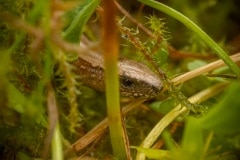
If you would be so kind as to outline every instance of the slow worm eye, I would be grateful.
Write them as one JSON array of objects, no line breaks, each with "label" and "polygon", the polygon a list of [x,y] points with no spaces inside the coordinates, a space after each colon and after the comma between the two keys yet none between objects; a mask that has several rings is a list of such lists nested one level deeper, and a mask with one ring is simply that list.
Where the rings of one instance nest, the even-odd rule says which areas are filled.
[{"label": "slow worm eye", "polygon": [[132,86],[134,82],[132,80],[128,79],[123,79],[122,81],[122,85],[125,87],[131,87]]}]

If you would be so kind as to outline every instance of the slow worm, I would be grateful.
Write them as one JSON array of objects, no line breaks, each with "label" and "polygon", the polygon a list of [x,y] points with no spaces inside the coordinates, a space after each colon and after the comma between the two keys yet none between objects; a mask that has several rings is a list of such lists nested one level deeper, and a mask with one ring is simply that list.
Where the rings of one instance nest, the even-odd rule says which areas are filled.
[{"label": "slow worm", "polygon": [[[156,74],[152,71],[145,65],[139,62],[131,60],[120,58],[118,64],[119,72],[120,94],[125,97],[138,98],[152,98],[158,95],[163,87],[163,83]],[[79,58],[73,62],[75,69],[75,73],[79,75],[81,80],[85,85],[90,87],[99,91],[105,91],[104,76],[104,71],[103,58],[101,54],[95,51],[88,49],[88,45],[89,43],[85,36],[83,36],[80,45],[82,48],[88,50],[87,52],[83,52],[79,53]]]}]

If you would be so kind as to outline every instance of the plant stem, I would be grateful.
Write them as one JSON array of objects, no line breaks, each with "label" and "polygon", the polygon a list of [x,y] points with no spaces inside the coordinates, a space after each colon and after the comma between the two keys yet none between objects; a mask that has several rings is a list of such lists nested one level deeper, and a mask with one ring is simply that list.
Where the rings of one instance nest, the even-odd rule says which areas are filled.
[{"label": "plant stem", "polygon": [[[225,66],[224,62],[222,60],[219,60],[215,61],[203,66],[191,71],[190,71],[178,76],[175,78],[171,80],[174,84],[174,85],[178,85],[183,83],[188,80],[192,79],[198,76],[213,70],[221,67]],[[240,61],[240,52],[238,53],[237,53],[229,57],[236,63],[239,63]]]},{"label": "plant stem", "polygon": [[236,64],[232,61],[224,50],[214,41],[199,27],[192,21],[190,19],[179,12],[159,2],[157,2],[153,0],[138,0],[141,2],[149,6],[165,13],[169,15],[182,23],[188,28],[190,29],[194,32],[206,42],[216,53],[227,65],[236,75],[239,80],[240,78],[240,70]]},{"label": "plant stem", "polygon": [[[148,135],[142,143],[141,146],[143,148],[150,148],[155,141],[161,134],[166,127],[174,120],[179,116],[183,114],[189,110],[185,107],[180,106],[182,105],[178,105],[161,119],[155,126]],[[220,92],[226,87],[228,83],[220,83],[206,89],[194,95],[188,99],[191,103],[200,103],[214,96]],[[139,152],[136,159],[139,160],[145,160],[145,156],[144,154]]]},{"label": "plant stem", "polygon": [[58,121],[57,123],[53,134],[52,145],[52,159],[55,160],[63,160],[63,154],[62,149],[61,136],[60,129]]},{"label": "plant stem", "polygon": [[119,102],[119,91],[118,68],[117,64],[118,58],[118,49],[119,51],[117,30],[115,22],[115,15],[116,9],[113,0],[104,0],[103,5],[104,11],[102,25],[103,23],[103,44],[104,56],[105,74],[106,94],[109,125],[111,141],[114,155],[117,159],[122,160],[130,159],[130,157],[128,154],[126,144],[126,136],[123,128],[120,105]]}]

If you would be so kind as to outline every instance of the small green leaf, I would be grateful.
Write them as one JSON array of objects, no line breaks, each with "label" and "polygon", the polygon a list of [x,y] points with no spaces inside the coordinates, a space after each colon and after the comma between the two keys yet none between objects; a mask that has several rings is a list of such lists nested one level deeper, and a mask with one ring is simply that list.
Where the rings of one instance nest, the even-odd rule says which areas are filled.
[{"label": "small green leaf", "polygon": [[186,127],[185,127],[183,139],[182,146],[182,152],[179,153],[182,160],[190,160],[195,159],[195,160],[199,159],[200,160],[203,152],[203,148],[204,144],[203,143],[203,139],[200,125],[198,123],[195,118],[188,118],[186,123]]},{"label": "small green leaf", "polygon": [[[21,94],[19,90],[17,90],[14,86],[10,85],[9,86],[8,91],[8,95],[10,102],[9,100],[10,106],[10,107],[19,113],[24,113],[26,112],[26,108],[24,106],[26,105],[27,101],[26,97],[23,97],[25,96]],[[14,99],[13,97],[12,95],[14,95]]]},{"label": "small green leaf", "polygon": [[239,123],[240,117],[239,119],[240,107],[240,103],[239,99],[240,95],[240,84],[238,81],[237,83],[233,83],[229,89],[226,93],[223,99],[211,110],[209,112],[207,115],[199,119],[200,122],[202,126],[202,128],[213,130],[218,133],[222,133],[223,134],[236,132],[240,131],[240,127]]},{"label": "small green leaf", "polygon": [[31,160],[32,158],[28,156],[28,155],[23,152],[18,152],[16,155],[16,159],[23,160]]},{"label": "small green leaf", "polygon": [[157,52],[158,53],[154,54],[154,57],[159,66],[161,66],[167,63],[167,62],[169,55],[168,51],[164,48],[160,48]]},{"label": "small green leaf", "polygon": [[68,19],[69,20],[71,21],[70,24],[63,33],[63,37],[67,40],[71,42],[76,42],[76,43],[80,41],[80,36],[82,33],[85,25],[89,18],[92,14],[98,5],[100,1],[98,0],[83,0],[82,3],[73,10],[69,12],[66,16]]},{"label": "small green leaf", "polygon": [[156,149],[146,148],[145,148],[133,146],[130,148],[133,148],[140,152],[144,153],[148,158],[155,159],[165,159],[163,160],[171,159],[171,152],[169,151]]},{"label": "small green leaf", "polygon": [[205,61],[199,60],[195,60],[191,62],[189,62],[187,66],[189,70],[193,70],[203,66],[207,64]]},{"label": "small green leaf", "polygon": [[167,114],[170,110],[172,110],[176,103],[176,100],[174,99],[167,99],[163,101],[157,101],[152,103],[149,107],[154,110],[163,114]]}]

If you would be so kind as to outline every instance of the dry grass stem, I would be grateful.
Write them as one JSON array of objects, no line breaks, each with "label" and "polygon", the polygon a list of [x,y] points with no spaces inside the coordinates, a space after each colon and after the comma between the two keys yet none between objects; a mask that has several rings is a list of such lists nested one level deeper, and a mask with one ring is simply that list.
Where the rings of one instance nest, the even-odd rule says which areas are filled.
[{"label": "dry grass stem", "polygon": [[[222,60],[219,60],[215,61],[204,66],[199,68],[192,71],[190,71],[179,76],[176,76],[178,77],[172,79],[172,82],[176,85],[178,85],[184,83],[186,81],[196,77],[202,74],[213,70],[217,68],[225,66],[225,64]],[[231,56],[230,57],[235,63],[240,61],[240,53],[237,53]]]}]

